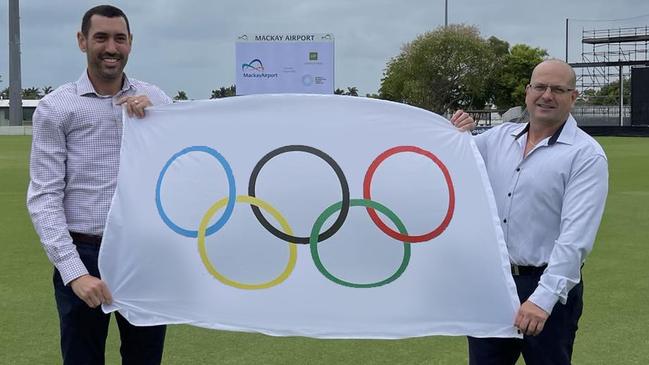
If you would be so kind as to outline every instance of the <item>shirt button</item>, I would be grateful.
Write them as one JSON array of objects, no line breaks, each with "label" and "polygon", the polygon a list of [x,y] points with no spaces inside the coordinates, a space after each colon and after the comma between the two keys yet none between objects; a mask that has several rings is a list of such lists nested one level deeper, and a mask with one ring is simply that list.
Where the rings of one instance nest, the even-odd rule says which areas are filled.
[{"label": "shirt button", "polygon": [[507,196],[510,197],[511,197],[512,193],[510,191],[510,194],[509,192]]},{"label": "shirt button", "polygon": [[503,222],[506,223],[507,223],[507,219],[503,219]]},{"label": "shirt button", "polygon": [[516,170],[517,172],[520,171],[520,168],[517,168]]}]

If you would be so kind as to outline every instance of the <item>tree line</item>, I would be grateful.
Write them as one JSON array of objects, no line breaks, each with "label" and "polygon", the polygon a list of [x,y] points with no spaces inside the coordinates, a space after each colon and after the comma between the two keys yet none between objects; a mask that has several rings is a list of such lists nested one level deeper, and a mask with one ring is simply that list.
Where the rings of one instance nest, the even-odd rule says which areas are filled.
[{"label": "tree line", "polygon": [[[31,87],[23,89],[21,94],[23,100],[35,100],[39,99],[53,91],[53,86],[45,86],[41,88],[35,87]],[[4,88],[0,93],[0,99],[9,99],[9,88]]]},{"label": "tree line", "polygon": [[[233,96],[236,96],[236,85],[232,85],[228,87],[221,87],[218,89],[211,90],[211,94],[210,99],[215,99]],[[339,88],[335,89],[334,94],[339,95],[359,96],[357,87],[347,87],[347,89],[341,89]],[[178,90],[176,94],[173,99],[177,101],[189,100],[187,93],[183,90]]]}]

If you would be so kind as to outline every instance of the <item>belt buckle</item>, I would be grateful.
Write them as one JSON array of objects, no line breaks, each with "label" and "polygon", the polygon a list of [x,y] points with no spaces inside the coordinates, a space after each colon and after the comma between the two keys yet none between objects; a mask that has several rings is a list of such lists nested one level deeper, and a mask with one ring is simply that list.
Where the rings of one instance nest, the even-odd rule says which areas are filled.
[{"label": "belt buckle", "polygon": [[515,264],[513,264],[512,263],[511,268],[512,275],[517,276],[521,275],[520,274],[519,270],[519,266]]}]

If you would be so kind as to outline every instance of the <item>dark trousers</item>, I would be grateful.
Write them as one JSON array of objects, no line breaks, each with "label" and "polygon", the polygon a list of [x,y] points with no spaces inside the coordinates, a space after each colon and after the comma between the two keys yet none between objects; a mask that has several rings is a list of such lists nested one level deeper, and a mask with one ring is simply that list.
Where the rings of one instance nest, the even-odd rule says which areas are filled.
[{"label": "dark trousers", "polygon": [[[526,336],[522,339],[502,338],[468,338],[469,352],[469,365],[500,365],[515,364],[521,353],[527,365],[548,364],[565,365],[570,364],[575,336],[578,326],[578,321],[582,313],[583,303],[583,281],[570,291],[565,305],[558,302],[554,307],[540,334],[536,336]],[[538,285],[540,274],[514,276],[519,298],[522,304],[531,295]]]},{"label": "dark trousers", "polygon": [[[55,268],[53,280],[55,296],[60,322],[61,349],[64,364],[104,364],[104,353],[110,318],[110,314],[104,314],[100,307],[91,308],[75,295],[70,286],[64,286],[59,272]],[[120,352],[123,364],[161,364],[166,326],[137,327],[132,325],[123,317],[115,311],[121,342]],[[92,276],[100,277],[97,264],[98,260],[99,246],[81,242],[75,242],[81,259]]]}]

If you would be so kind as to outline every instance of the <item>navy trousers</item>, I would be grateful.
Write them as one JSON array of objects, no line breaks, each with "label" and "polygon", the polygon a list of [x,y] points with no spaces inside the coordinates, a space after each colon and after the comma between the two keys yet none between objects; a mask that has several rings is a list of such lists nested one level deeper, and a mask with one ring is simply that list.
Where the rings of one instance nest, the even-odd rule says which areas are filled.
[{"label": "navy trousers", "polygon": [[[540,334],[536,336],[526,336],[522,339],[500,338],[468,338],[469,360],[469,365],[514,365],[522,353],[526,365],[548,364],[559,365],[567,365],[571,363],[572,352],[574,341],[578,327],[578,321],[582,313],[583,305],[583,281],[570,291],[565,305],[558,302],[554,307]],[[540,274],[514,276],[519,298],[522,303],[527,300],[536,288],[540,278]]]},{"label": "navy trousers", "polygon": [[[104,364],[105,341],[107,337],[110,318],[110,314],[104,314],[100,307],[91,308],[75,295],[70,286],[64,286],[59,273],[55,268],[53,278],[54,290],[60,322],[61,349],[63,358],[63,363],[67,365],[86,364]],[[120,335],[121,343],[120,351],[123,364],[161,364],[166,326],[137,327],[132,325],[118,313],[115,312]],[[97,264],[99,249],[98,245],[74,241],[80,256],[92,276],[100,277]]]}]

